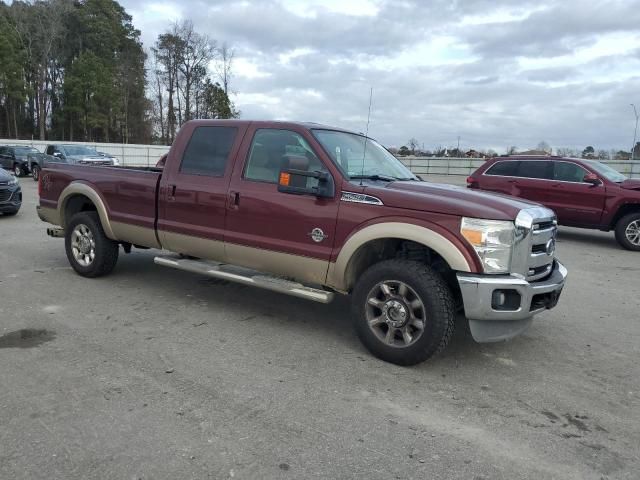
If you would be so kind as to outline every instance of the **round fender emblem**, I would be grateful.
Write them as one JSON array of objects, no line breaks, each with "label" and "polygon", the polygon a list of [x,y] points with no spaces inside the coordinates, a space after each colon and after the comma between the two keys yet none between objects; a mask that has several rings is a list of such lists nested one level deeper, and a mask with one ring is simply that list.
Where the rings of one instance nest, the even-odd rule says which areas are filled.
[{"label": "round fender emblem", "polygon": [[308,234],[312,239],[314,242],[318,243],[322,241],[326,238],[327,238],[327,235],[325,235],[322,229],[316,227]]}]

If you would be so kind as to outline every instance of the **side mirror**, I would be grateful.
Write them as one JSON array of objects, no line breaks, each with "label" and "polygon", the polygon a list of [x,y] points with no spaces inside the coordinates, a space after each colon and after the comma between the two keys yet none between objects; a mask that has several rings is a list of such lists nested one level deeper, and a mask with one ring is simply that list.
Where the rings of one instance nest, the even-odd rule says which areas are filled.
[{"label": "side mirror", "polygon": [[53,155],[54,157],[59,158],[63,158],[63,157],[62,153],[58,152],[54,152]]},{"label": "side mirror", "polygon": [[[335,195],[335,185],[332,177],[328,172],[312,171],[313,172],[293,169],[280,170],[278,185],[278,191],[284,193],[303,195],[312,195],[321,198],[333,198]],[[308,177],[318,179],[318,185],[312,187],[300,186],[306,185]]]},{"label": "side mirror", "polygon": [[594,186],[600,185],[602,183],[599,177],[594,173],[589,173],[584,176],[583,181],[584,183],[588,183]]}]

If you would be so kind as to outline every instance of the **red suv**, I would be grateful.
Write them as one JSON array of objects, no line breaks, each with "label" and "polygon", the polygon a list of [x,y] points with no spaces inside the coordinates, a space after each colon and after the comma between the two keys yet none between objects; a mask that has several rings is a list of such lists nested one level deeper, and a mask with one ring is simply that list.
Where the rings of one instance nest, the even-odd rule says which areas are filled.
[{"label": "red suv", "polygon": [[569,226],[607,231],[614,230],[617,241],[626,249],[640,251],[640,179],[630,179],[603,163],[593,160],[546,156],[544,157],[515,157],[491,158],[467,179],[467,187],[511,195],[540,203],[554,210],[560,224]]}]

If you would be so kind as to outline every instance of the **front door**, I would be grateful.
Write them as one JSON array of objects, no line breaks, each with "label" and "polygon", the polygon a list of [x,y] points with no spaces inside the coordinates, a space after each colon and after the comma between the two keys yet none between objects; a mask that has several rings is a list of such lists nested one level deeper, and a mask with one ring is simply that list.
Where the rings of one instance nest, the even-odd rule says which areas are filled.
[{"label": "front door", "polygon": [[554,161],[554,178],[549,194],[549,205],[557,214],[559,223],[566,225],[587,226],[599,226],[606,199],[606,188],[604,184],[594,185],[583,181],[588,171],[576,163],[564,161]]},{"label": "front door", "polygon": [[[335,235],[335,227],[338,211],[340,187],[336,184],[336,196],[332,198],[319,198],[309,195],[296,195],[278,192],[277,181],[281,169],[292,168],[314,171],[331,171],[327,167],[328,161],[311,135],[303,129],[295,130],[251,127],[247,134],[232,176],[229,197],[229,208],[226,219],[225,248],[227,260],[231,263],[241,265],[258,270],[293,277],[300,281],[319,284],[325,281]],[[310,178],[306,182],[318,181]]]},{"label": "front door", "polygon": [[158,194],[159,201],[158,234],[163,247],[172,251],[212,260],[224,261],[224,230],[228,188],[235,157],[247,127],[229,122],[213,126],[194,123],[185,125],[169,154]]}]

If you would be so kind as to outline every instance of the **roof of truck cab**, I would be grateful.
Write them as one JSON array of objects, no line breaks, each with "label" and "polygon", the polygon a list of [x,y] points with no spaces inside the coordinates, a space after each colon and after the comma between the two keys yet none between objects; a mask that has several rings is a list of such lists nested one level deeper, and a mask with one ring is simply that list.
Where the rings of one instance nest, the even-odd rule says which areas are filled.
[{"label": "roof of truck cab", "polygon": [[302,127],[308,130],[315,129],[322,129],[331,130],[360,135],[364,135],[363,133],[354,131],[339,127],[331,126],[314,122],[294,121],[268,120],[231,119],[200,119],[198,120],[192,120],[187,123],[194,123],[202,125],[217,125],[215,124],[226,125],[241,124],[252,125],[264,128],[279,128]]}]

